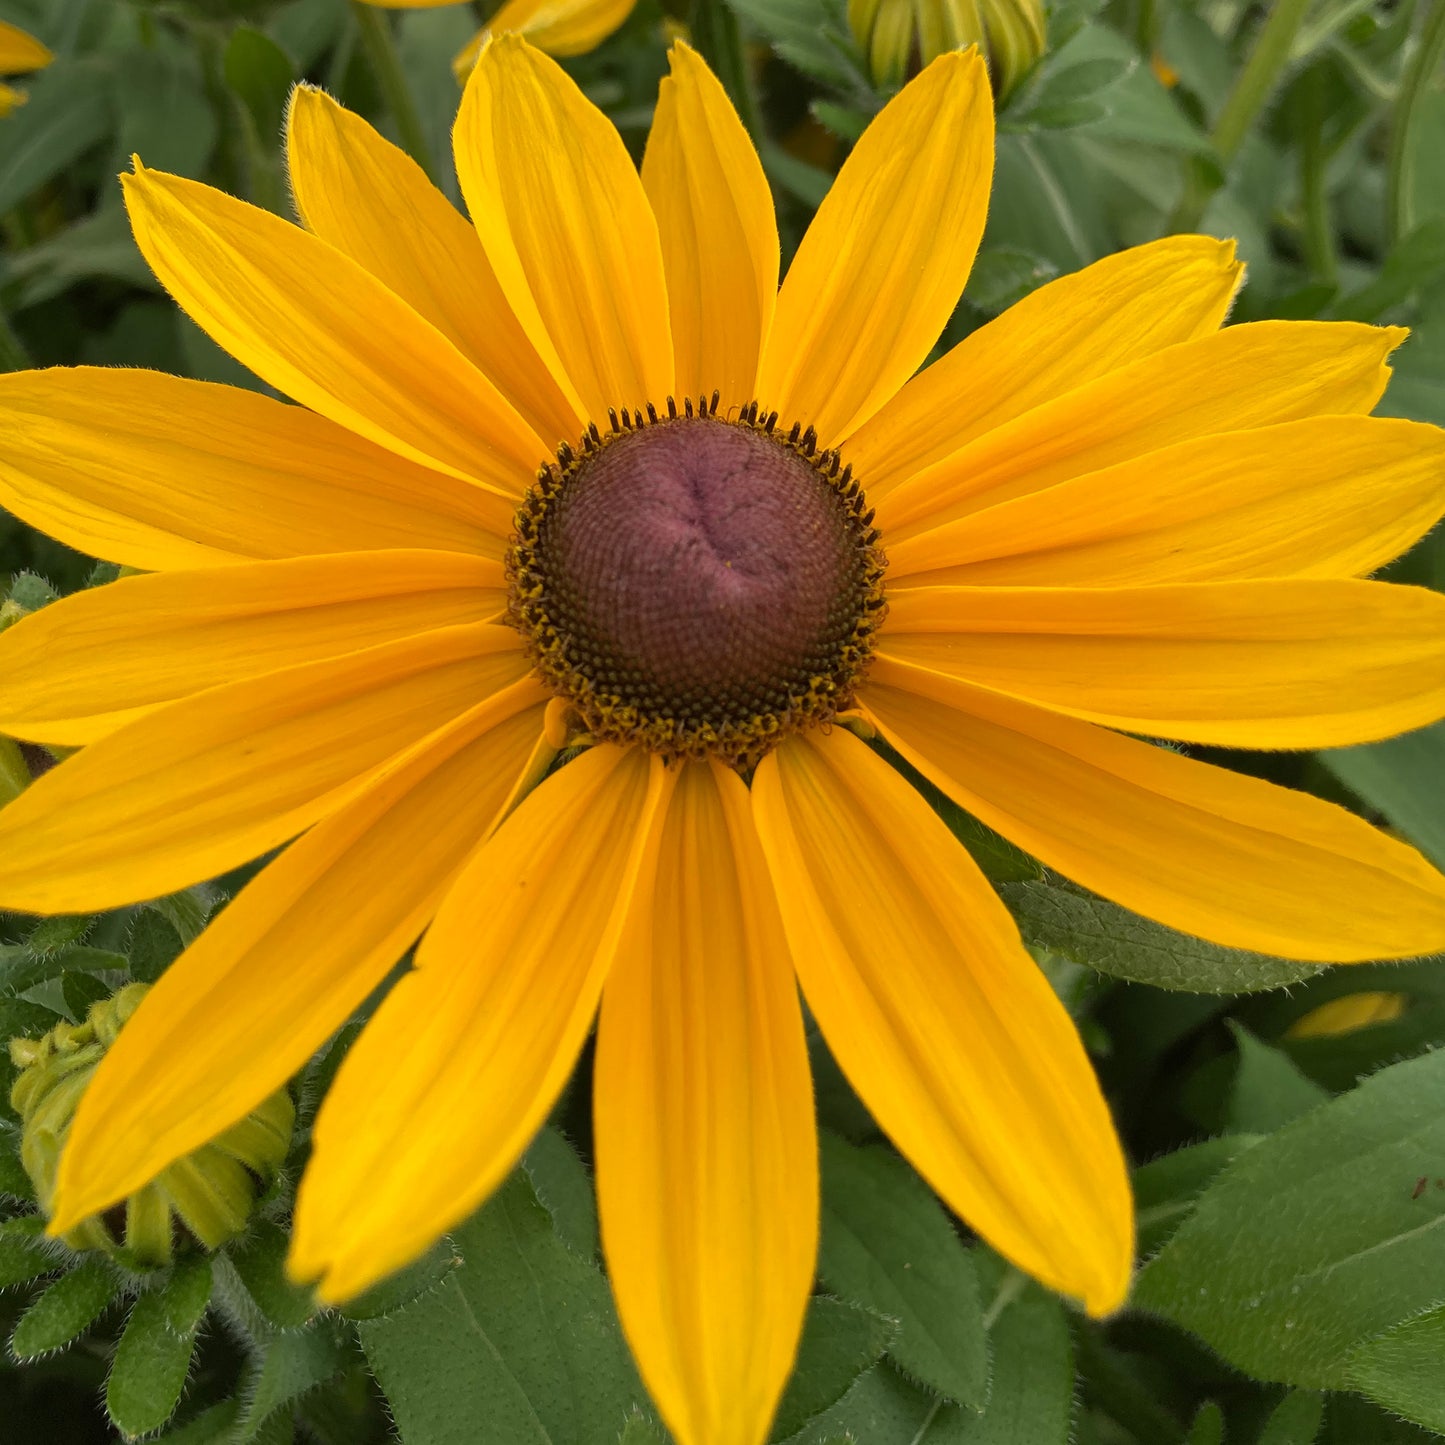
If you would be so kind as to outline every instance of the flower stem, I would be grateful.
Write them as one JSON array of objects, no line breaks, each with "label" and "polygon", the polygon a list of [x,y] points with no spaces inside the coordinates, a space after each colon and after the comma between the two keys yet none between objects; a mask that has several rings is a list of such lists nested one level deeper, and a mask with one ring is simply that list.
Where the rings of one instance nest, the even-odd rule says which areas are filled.
[{"label": "flower stem", "polygon": [[[1227,171],[1256,118],[1274,91],[1290,59],[1293,41],[1313,0],[1276,0],[1256,39],[1254,47],[1215,122],[1211,135],[1214,152]],[[1170,232],[1189,231],[1197,225],[1217,184],[1196,162],[1187,171],[1184,193],[1169,223]]]},{"label": "flower stem", "polygon": [[1413,201],[1415,167],[1413,137],[1423,99],[1445,47],[1445,0],[1427,0],[1425,18],[1418,45],[1406,68],[1392,122],[1389,144],[1387,176],[1387,227],[1391,245],[1395,244],[1412,230],[1416,220]]},{"label": "flower stem", "polygon": [[352,0],[352,11],[362,45],[396,123],[402,144],[434,182],[437,174],[426,133],[403,70],[388,15],[362,0]]},{"label": "flower stem", "polygon": [[1319,280],[1332,284],[1338,279],[1337,257],[1326,184],[1326,147],[1324,141],[1324,90],[1326,75],[1321,66],[1315,65],[1300,79],[1298,96],[1300,131],[1300,178],[1303,214],[1303,249],[1310,269]]}]

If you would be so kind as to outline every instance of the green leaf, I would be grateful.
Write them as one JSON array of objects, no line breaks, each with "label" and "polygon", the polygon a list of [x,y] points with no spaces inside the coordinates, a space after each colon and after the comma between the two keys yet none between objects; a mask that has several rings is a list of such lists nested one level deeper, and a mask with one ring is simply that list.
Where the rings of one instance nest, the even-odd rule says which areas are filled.
[{"label": "green leaf", "polygon": [[987,1405],[978,1421],[965,1419],[960,1439],[968,1445],[1065,1445],[1072,1439],[1075,1392],[1073,1348],[1068,1318],[1060,1301],[991,1254],[979,1258],[980,1277],[995,1297],[989,1311],[993,1370]]},{"label": "green leaf", "polygon": [[1270,1416],[1259,1438],[1258,1445],[1313,1445],[1323,1421],[1324,1401],[1319,1392],[1296,1390],[1287,1394]]},{"label": "green leaf", "polygon": [[1159,1313],[1201,1336],[1213,1349],[1256,1378],[1313,1388],[1337,1388],[1346,1383],[1345,1361],[1356,1343],[1445,1298],[1445,1196],[1421,1171],[1445,1155],[1445,1050],[1385,1069],[1340,1098],[1321,1106],[1255,1145],[1219,1176],[1175,1235],[1140,1275],[1133,1300],[1139,1307]]},{"label": "green leaf", "polygon": [[591,1180],[572,1146],[557,1128],[547,1127],[541,1131],[526,1152],[522,1163],[538,1199],[547,1210],[558,1238],[588,1261],[596,1260],[600,1251],[596,1202]]},{"label": "green leaf", "polygon": [[[980,253],[970,274],[964,298],[989,316],[997,315],[1057,275],[1057,268],[1047,259],[1016,247],[994,247]],[[1037,878],[1040,874],[1036,871],[1022,876]]]},{"label": "green leaf", "polygon": [[6,283],[15,287],[14,307],[18,310],[56,297],[79,281],[100,278],[118,280],[138,289],[151,290],[158,285],[133,240],[123,207],[113,202],[7,258]]},{"label": "green leaf", "polygon": [[189,946],[203,931],[216,903],[216,892],[208,885],[197,885],[183,891],[154,900],[144,906],[159,912],[175,929],[184,946]]},{"label": "green leaf", "polygon": [[445,1238],[412,1264],[389,1276],[355,1298],[338,1307],[338,1312],[348,1319],[358,1321],[382,1318],[401,1310],[432,1290],[449,1274],[461,1265],[462,1261],[450,1239]]},{"label": "green leaf", "polygon": [[0,213],[5,213],[77,160],[86,150],[114,133],[110,64],[93,58],[78,60],[59,55],[50,67],[26,82],[28,101],[5,120],[4,145],[0,149]]},{"label": "green leaf", "polygon": [[149,907],[138,910],[133,921],[129,942],[129,966],[132,977],[138,981],[152,983],[159,979],[166,969],[179,955],[183,947],[180,935],[172,923],[159,911]]},{"label": "green leaf", "polygon": [[1426,1428],[1445,1436],[1445,1315],[1445,1305],[1405,1321],[1359,1344],[1349,1358],[1347,1370],[1348,1385],[1382,1406]]},{"label": "green leaf", "polygon": [[[83,1021],[92,1005],[109,997],[112,991],[105,982],[86,972],[71,970],[69,954],[64,959],[66,970],[61,976],[61,991],[67,1010],[76,1022]],[[118,965],[123,969],[126,961],[123,956],[111,955],[115,962],[110,967]]]},{"label": "green leaf", "polygon": [[113,1423],[128,1439],[161,1428],[175,1411],[188,1376],[197,1331],[210,1297],[212,1279],[210,1263],[203,1256],[179,1262],[163,1287],[139,1296],[116,1351],[106,1384],[106,1408]]},{"label": "green leaf", "polygon": [[81,914],[77,915],[61,915],[44,919],[37,923],[26,938],[25,946],[36,958],[48,958],[57,956],[81,942],[94,925],[94,915]]},{"label": "green leaf", "polygon": [[114,158],[115,169],[128,168],[133,154],[148,167],[188,176],[203,175],[217,141],[217,121],[205,91],[198,59],[193,49],[177,42],[131,46],[116,54],[115,102],[119,121]]},{"label": "green leaf", "polygon": [[1015,917],[1026,942],[1103,973],[1162,988],[1204,993],[1244,993],[1281,987],[1320,972],[1318,966],[1215,945],[1174,930],[1072,886],[1054,882],[1017,882],[998,885],[999,893]]},{"label": "green leaf", "polygon": [[246,1289],[269,1323],[279,1328],[299,1328],[315,1316],[319,1309],[312,1287],[295,1285],[285,1274],[285,1260],[289,1242],[285,1231],[271,1221],[260,1221],[253,1226],[241,1240],[228,1251],[230,1261]]},{"label": "green leaf", "polygon": [[728,0],[730,8],[771,42],[780,55],[799,70],[837,89],[867,92],[868,84],[861,60],[848,27],[846,9],[841,0]]},{"label": "green leaf", "polygon": [[988,1347],[973,1261],[940,1205],[911,1168],[886,1147],[857,1147],[826,1133],[821,1138],[823,1202],[818,1272],[828,1288],[843,1298],[899,1323],[888,1354],[907,1374],[951,1400],[981,1409],[987,1395]]},{"label": "green leaf", "polygon": [[784,1440],[840,1399],[860,1375],[880,1359],[894,1331],[890,1323],[871,1311],[824,1296],[816,1296],[810,1301],[794,1369],[775,1416],[771,1439]]},{"label": "green leaf", "polygon": [[361,1341],[406,1445],[455,1445],[475,1439],[479,1421],[486,1421],[491,1438],[513,1445],[614,1445],[632,1409],[646,1410],[646,1400],[622,1338],[607,1285],[600,1272],[562,1243],[524,1173],[516,1172],[481,1211],[453,1234],[464,1261],[438,1288],[393,1315],[359,1325]]},{"label": "green leaf", "polygon": [[639,1413],[634,1413],[627,1420],[618,1439],[618,1445],[667,1445],[667,1440],[659,1425],[649,1418]]},{"label": "green leaf", "polygon": [[967,1445],[969,1438],[963,1425],[978,1418],[935,1398],[883,1362],[861,1375],[843,1398],[789,1439],[786,1445]]},{"label": "green leaf", "polygon": [[1184,1445],[1224,1445],[1224,1418],[1219,1406],[1211,1402],[1206,1402],[1199,1410],[1193,1421]]},{"label": "green leaf", "polygon": [[1229,1133],[1254,1135],[1271,1133],[1329,1099],[1329,1093],[1305,1076],[1286,1054],[1261,1042],[1233,1020],[1228,1022],[1239,1049],[1238,1065],[1228,1107],[1227,1129]]},{"label": "green leaf", "polygon": [[1320,760],[1358,796],[1381,812],[1397,828],[1409,837],[1441,867],[1445,867],[1445,792],[1439,785],[1445,774],[1445,722],[1437,724],[1381,742],[1319,753]]},{"label": "green leaf", "polygon": [[210,1407],[192,1420],[169,1431],[158,1439],[157,1445],[234,1445],[236,1425],[241,1408],[239,1400],[231,1399]]},{"label": "green leaf", "polygon": [[259,1363],[247,1386],[245,1408],[236,1436],[237,1443],[252,1441],[277,1411],[290,1407],[359,1360],[354,1346],[343,1326],[334,1319],[322,1318],[306,1330],[275,1335],[261,1343]]},{"label": "green leaf", "polygon": [[223,71],[226,83],[247,109],[261,141],[274,150],[281,138],[288,96],[296,78],[292,62],[284,50],[271,37],[249,26],[240,25],[232,33],[223,57]]},{"label": "green leaf", "polygon": [[1258,1142],[1260,1136],[1236,1133],[1189,1146],[1150,1162],[1135,1171],[1133,1182],[1138,1233],[1138,1251],[1143,1256],[1151,1255],[1161,1247],[1192,1210],[1198,1197],[1220,1172],[1249,1147]]},{"label": "green leaf", "polygon": [[26,1310],[16,1325],[11,1341],[11,1350],[17,1360],[24,1361],[46,1354],[63,1346],[85,1330],[103,1311],[119,1291],[120,1282],[113,1269],[101,1259],[89,1258],[51,1284]]},{"label": "green leaf", "polygon": [[[36,1203],[32,1184],[20,1158],[20,1130],[0,1122],[0,1196],[8,1196],[23,1203]],[[3,1287],[3,1266],[0,1266],[0,1287]]]},{"label": "green leaf", "polygon": [[61,1268],[59,1261],[50,1254],[43,1244],[44,1219],[37,1215],[28,1215],[0,1223],[0,1288],[27,1282]]}]

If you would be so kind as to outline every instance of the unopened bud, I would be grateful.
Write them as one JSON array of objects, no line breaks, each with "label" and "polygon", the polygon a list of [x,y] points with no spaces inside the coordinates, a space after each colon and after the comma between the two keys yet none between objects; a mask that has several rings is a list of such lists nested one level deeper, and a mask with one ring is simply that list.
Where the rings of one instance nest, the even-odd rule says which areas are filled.
[{"label": "unopened bud", "polygon": [[[74,1250],[101,1250],[136,1268],[157,1268],[171,1262],[178,1240],[178,1225],[210,1251],[239,1233],[287,1154],[295,1112],[289,1095],[283,1088],[213,1141],[167,1167],[155,1179],[109,1211],[86,1220],[63,1237]],[[91,1007],[82,1024],[61,1024],[39,1039],[12,1039],[10,1058],[21,1071],[11,1091],[11,1103],[22,1119],[21,1158],[43,1212],[50,1215],[59,1160],[81,1098],[98,1064],[149,988],[136,982]]]}]

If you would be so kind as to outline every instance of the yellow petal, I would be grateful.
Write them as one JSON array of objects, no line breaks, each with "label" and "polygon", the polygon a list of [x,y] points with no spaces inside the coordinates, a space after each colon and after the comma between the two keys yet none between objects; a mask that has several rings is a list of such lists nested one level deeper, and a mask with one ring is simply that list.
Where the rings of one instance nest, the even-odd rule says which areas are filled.
[{"label": "yellow petal", "polygon": [[1119,586],[1258,577],[1345,577],[1369,573],[1409,548],[1445,513],[1445,430],[1412,422],[1374,417],[1324,417],[1195,439],[1014,499],[896,543],[889,548],[889,577],[908,585]]},{"label": "yellow petal", "polygon": [[287,129],[289,176],[297,209],[308,229],[361,265],[452,342],[495,385],[548,447],[579,438],[585,424],[536,352],[511,309],[472,226],[432,184],[413,159],[319,89],[303,85],[292,90]]},{"label": "yellow petal", "polygon": [[494,619],[505,606],[505,584],[500,563],[457,554],[399,551],[299,559],[129,578],[66,598],[18,622],[0,637],[0,732],[46,743],[77,745],[94,741],[155,707],[218,685],[358,650],[439,628]]},{"label": "yellow petal", "polygon": [[869,716],[906,759],[962,806],[1053,868],[1138,913],[1225,945],[1325,963],[1425,954],[1445,948],[1445,880],[1416,852],[1338,806],[949,679],[880,658],[860,699]]},{"label": "yellow petal", "polygon": [[926,588],[892,591],[879,653],[1099,723],[1155,736],[1249,748],[1324,748],[1383,738],[1433,722],[1445,714],[1445,596],[1420,588],[1357,580],[1249,580],[1119,589],[1019,588]]},{"label": "yellow petal", "polygon": [[0,81],[0,120],[9,115],[17,108],[28,101],[28,94],[24,91]]},{"label": "yellow petal", "polygon": [[1013,921],[968,856],[930,807],[886,762],[845,729],[793,738],[764,758],[752,785],[755,814],[805,998],[845,1073],[873,1115],[946,1202],[1001,1253],[1048,1286],[1081,1298],[1092,1314],[1113,1310],[1125,1296],[1132,1258],[1132,1212],[1124,1163],[1103,1098],[1071,1020],[1019,940]]},{"label": "yellow petal", "polygon": [[415,968],[399,980],[350,1052],[316,1120],[312,1160],[300,1189],[289,1269],[300,1279],[317,1278],[326,1300],[344,1300],[415,1257],[472,1210],[500,1183],[541,1124],[569,1075],[591,1024],[639,873],[651,816],[667,789],[664,769],[640,750],[593,747],[529,794],[458,875],[417,951]]},{"label": "yellow petal", "polygon": [[314,413],[241,389],[138,370],[80,367],[0,374],[0,503],[27,522],[85,552],[149,571],[302,555],[418,547],[502,557],[512,527],[514,504],[495,493],[399,458]]},{"label": "yellow petal", "polygon": [[513,32],[522,36],[539,49],[551,55],[566,57],[587,53],[613,34],[629,18],[637,0],[506,0],[486,25],[453,60],[453,69],[463,84],[474,65],[482,47],[492,35]]},{"label": "yellow petal", "polygon": [[471,216],[497,277],[530,339],[559,379],[567,377],[584,416],[605,422],[607,409],[660,401],[673,391],[673,366],[665,284],[658,230],[640,180],[617,130],[555,63],[515,35],[502,35],[486,43],[466,88],[454,133],[457,172]]},{"label": "yellow petal", "polygon": [[760,366],[757,391],[766,408],[777,408],[784,422],[814,426],[825,445],[835,446],[875,414],[923,362],[957,304],[982,234],[993,165],[993,108],[984,61],[973,51],[942,54],[902,90],[874,119],[846,162],[812,221],[786,276]]},{"label": "yellow petal", "polygon": [[900,482],[1031,409],[1164,348],[1211,334],[1223,321],[1244,269],[1234,258],[1234,243],[1201,236],[1172,236],[1107,257],[1078,272],[1050,282],[974,332],[912,380],[848,441],[844,451],[875,505]]},{"label": "yellow petal", "polygon": [[48,66],[55,57],[45,45],[23,30],[11,24],[0,21],[0,74],[15,74],[26,73]]},{"label": "yellow petal", "polygon": [[1305,417],[1369,412],[1383,393],[1390,372],[1384,358],[1405,336],[1404,330],[1337,322],[1266,321],[1237,326],[1145,357],[1043,404],[982,436],[897,486],[878,504],[878,523],[892,541],[1019,496],[1197,437],[1255,428]]},{"label": "yellow petal", "polygon": [[1285,1031],[1284,1037],[1289,1039],[1341,1037],[1371,1026],[1391,1022],[1403,1016],[1409,1003],[1408,996],[1399,992],[1377,991],[1364,991],[1332,999],[1296,1019]]},{"label": "yellow petal", "polygon": [[594,1078],[598,1193],[605,1253],[623,1327],[648,1389],[679,1445],[760,1445],[792,1366],[813,1277],[818,1223],[817,1153],[808,1060],[792,965],[750,813],[747,789],[735,773],[715,765],[684,765],[661,825],[650,912],[639,908],[604,991]]},{"label": "yellow petal", "polygon": [[669,296],[678,395],[694,397],[720,390],[724,407],[744,404],[755,396],[759,355],[771,323],[778,285],[779,245],[771,192],[756,152],[724,89],[695,51],[679,40],[669,51],[670,77],[663,80],[642,167],[642,180],[659,226]]},{"label": "yellow petal", "polygon": [[508,628],[475,625],[450,628],[211,689],[141,718],[89,747],[44,775],[0,812],[0,906],[32,913],[84,912],[153,898],[222,873],[277,846],[338,807],[377,766],[528,671],[517,635]]},{"label": "yellow petal", "polygon": [[135,239],[149,265],[179,304],[216,342],[280,392],[394,453],[516,498],[548,450],[494,386],[437,330],[350,258],[297,226],[200,183],[139,167],[121,179]]},{"label": "yellow petal", "polygon": [[503,809],[540,736],[543,699],[538,685],[527,679],[481,703],[386,766],[366,789],[306,834],[248,884],[161,978],[121,1034],[82,1100],[61,1165],[54,1228],[62,1229],[134,1191],[162,1169],[236,1122],[296,1072],[375,988],[429,920],[455,873]]}]

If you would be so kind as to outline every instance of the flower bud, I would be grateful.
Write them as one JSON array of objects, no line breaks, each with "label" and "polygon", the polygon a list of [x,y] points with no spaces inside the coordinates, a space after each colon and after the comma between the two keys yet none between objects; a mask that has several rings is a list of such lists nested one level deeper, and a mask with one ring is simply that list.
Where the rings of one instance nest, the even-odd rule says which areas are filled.
[{"label": "flower bud", "polygon": [[858,43],[864,51],[875,83],[887,87],[900,85],[913,70],[923,67],[945,51],[978,45],[987,59],[996,99],[1001,103],[1041,56],[1046,48],[1045,17],[1041,0],[849,0],[849,24]]},{"label": "flower bud", "polygon": [[[137,1269],[168,1265],[179,1242],[177,1224],[210,1251],[242,1231],[256,1202],[276,1174],[289,1148],[295,1109],[284,1088],[216,1139],[167,1167],[154,1180],[104,1214],[90,1217],[63,1237],[73,1250],[100,1250]],[[10,1055],[20,1072],[9,1097],[22,1122],[21,1159],[43,1211],[50,1215],[59,1160],[80,1099],[101,1059],[150,987],[135,982],[91,1007],[82,1024],[60,1024],[40,1039],[11,1039]]]}]

